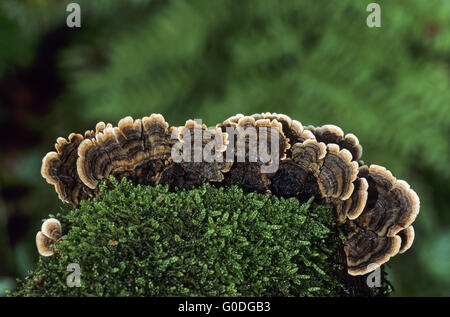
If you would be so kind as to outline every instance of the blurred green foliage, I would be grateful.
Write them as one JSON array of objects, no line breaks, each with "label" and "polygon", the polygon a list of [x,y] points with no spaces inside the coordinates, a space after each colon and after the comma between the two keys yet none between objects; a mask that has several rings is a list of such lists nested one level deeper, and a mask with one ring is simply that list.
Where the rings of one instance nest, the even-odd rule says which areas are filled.
[{"label": "blurred green foliage", "polygon": [[[33,250],[33,236],[40,223],[39,219],[61,206],[51,188],[39,175],[40,161],[57,137],[92,129],[97,121],[116,122],[125,115],[140,117],[155,112],[162,113],[172,125],[181,125],[188,118],[200,118],[210,126],[236,113],[275,112],[284,113],[308,125],[335,124],[357,135],[364,148],[363,161],[386,166],[398,178],[407,180],[421,199],[421,212],[415,224],[416,240],[411,250],[389,262],[395,295],[450,296],[450,270],[448,242],[450,231],[450,203],[448,193],[450,189],[450,2],[446,0],[425,1],[419,0],[378,1],[382,11],[382,28],[366,27],[366,5],[372,1],[281,1],[263,0],[233,1],[229,0],[159,1],[144,0],[124,1],[77,1],[82,7],[82,29],[69,29],[65,26],[67,1],[46,0],[32,1],[3,0],[0,4],[0,73],[2,83],[11,83],[6,91],[10,96],[0,109],[1,124],[8,122],[12,113],[27,130],[22,139],[39,136],[39,140],[28,146],[2,148],[0,159],[0,276],[24,276],[25,272],[15,255],[22,254],[26,244]],[[11,243],[11,233],[22,220],[28,221],[16,243]],[[18,186],[25,186],[27,190],[18,200],[5,193]],[[43,76],[37,90],[32,88],[40,80],[20,75],[30,70]],[[36,111],[36,102],[46,89],[55,94],[38,104],[42,111]],[[46,74],[53,74],[53,81],[47,79]]]}]

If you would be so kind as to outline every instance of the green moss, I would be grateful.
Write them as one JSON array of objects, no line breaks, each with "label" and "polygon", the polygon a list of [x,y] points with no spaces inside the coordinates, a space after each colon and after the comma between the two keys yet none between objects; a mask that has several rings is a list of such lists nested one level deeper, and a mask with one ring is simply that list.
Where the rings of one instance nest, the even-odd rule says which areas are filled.
[{"label": "green moss", "polygon": [[[57,254],[50,257],[40,257],[37,267],[9,296],[332,296],[349,293],[338,277],[343,267],[336,263],[333,256],[342,245],[343,238],[338,229],[328,206],[314,205],[310,201],[302,205],[295,199],[280,199],[273,196],[253,193],[247,194],[236,186],[217,188],[208,184],[194,190],[170,192],[167,187],[136,186],[124,179],[119,183],[113,179],[111,188],[102,187],[100,197],[82,203],[80,208],[55,215],[63,225],[63,238],[57,246]],[[78,263],[81,268],[81,287],[69,288],[66,283],[68,263]]]}]

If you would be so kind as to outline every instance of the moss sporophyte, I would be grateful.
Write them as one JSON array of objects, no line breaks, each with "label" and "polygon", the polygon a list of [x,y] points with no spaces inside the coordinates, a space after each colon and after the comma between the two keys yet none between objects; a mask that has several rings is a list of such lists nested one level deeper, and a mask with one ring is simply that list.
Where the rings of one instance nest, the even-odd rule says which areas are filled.
[{"label": "moss sporophyte", "polygon": [[[55,256],[40,257],[36,268],[24,279],[10,296],[338,296],[387,294],[391,289],[384,279],[382,287],[372,289],[366,286],[364,279],[346,274],[343,247],[344,235],[340,232],[329,206],[313,204],[311,199],[301,205],[295,198],[286,199],[257,193],[246,193],[236,186],[218,188],[208,183],[196,189],[170,191],[168,186],[152,186],[136,185],[124,178],[119,182],[112,178],[109,184],[100,185],[100,195],[94,199],[81,202],[80,207],[51,216],[60,220],[63,236],[55,246]],[[80,287],[69,287],[66,282],[71,272],[66,270],[69,263],[77,263],[81,270]]]}]

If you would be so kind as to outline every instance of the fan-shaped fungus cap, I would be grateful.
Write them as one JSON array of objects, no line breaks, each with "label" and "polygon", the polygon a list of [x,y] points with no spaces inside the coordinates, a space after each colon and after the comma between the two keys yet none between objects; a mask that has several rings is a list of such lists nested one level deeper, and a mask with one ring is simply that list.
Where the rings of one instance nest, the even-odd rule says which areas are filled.
[{"label": "fan-shaped fungus cap", "polygon": [[143,129],[142,131],[144,143],[144,147],[145,151],[149,153],[149,158],[152,160],[158,159],[162,159],[166,160],[170,158],[171,154],[171,148],[175,141],[176,140],[171,139],[171,136],[169,132],[169,124],[165,120],[163,116],[159,114],[153,114],[149,117],[142,118],[142,125]]},{"label": "fan-shaped fungus cap", "polygon": [[53,218],[48,219],[42,224],[41,231],[38,232],[36,236],[36,244],[39,254],[43,256],[50,256],[54,254],[54,250],[52,244],[58,243],[61,237],[62,233],[61,225],[58,219]]},{"label": "fan-shaped fungus cap", "polygon": [[63,138],[58,138],[55,147],[57,151],[55,152],[50,152],[42,159],[41,174],[46,180],[46,181],[54,186],[59,198],[63,201],[77,205],[81,199],[89,197],[92,193],[82,182],[78,176],[76,170],[77,150],[79,145],[84,139],[82,135],[72,133],[67,140]]},{"label": "fan-shaped fungus cap", "polygon": [[244,150],[245,157],[245,161],[249,161],[249,156],[253,154],[260,160],[261,158],[260,154],[262,153],[272,155],[271,151],[272,147],[273,137],[277,137],[278,147],[278,152],[276,156],[280,159],[284,158],[286,156],[286,152],[290,147],[288,140],[283,131],[282,124],[275,119],[256,119],[251,116],[244,116],[239,114],[226,120],[222,123],[216,126],[228,134],[229,145],[226,150],[233,155],[227,155],[227,157],[234,156],[236,162],[243,161],[244,157],[239,150]]},{"label": "fan-shaped fungus cap", "polygon": [[291,150],[292,156],[292,160],[306,170],[310,172],[317,177],[319,176],[321,168],[323,164],[323,160],[327,153],[326,147],[324,143],[315,141],[314,139],[308,139],[302,143],[298,143],[294,144]]},{"label": "fan-shaped fungus cap", "polygon": [[[224,179],[223,173],[228,172],[234,162],[224,160],[223,153],[225,151],[228,142],[226,133],[222,132],[219,128],[209,128],[204,124],[197,123],[193,120],[188,120],[183,127],[177,128],[179,143],[172,149],[172,160],[157,178],[157,183],[162,184],[172,184],[176,183],[178,187],[185,188],[200,184],[206,181],[219,182]],[[176,154],[176,158],[173,157],[174,151]]]},{"label": "fan-shaped fungus cap", "polygon": [[339,145],[339,147],[343,149],[347,149],[352,155],[352,159],[356,161],[361,157],[362,153],[362,147],[359,143],[358,139],[355,135],[350,133],[344,136],[344,133],[341,128],[335,125],[328,124],[321,127],[306,126],[305,129],[310,130],[318,141],[327,144],[333,143]]},{"label": "fan-shaped fungus cap", "polygon": [[[366,274],[390,259],[389,258],[410,248],[414,239],[414,230],[411,225],[419,212],[420,202],[417,195],[406,182],[396,179],[386,168],[376,165],[366,166],[359,159],[363,150],[354,134],[344,135],[343,130],[333,124],[320,127],[303,127],[301,123],[285,115],[273,113],[263,113],[250,116],[239,114],[226,120],[212,129],[188,119],[184,127],[171,128],[161,115],[157,114],[135,120],[128,116],[120,120],[117,127],[99,121],[94,130],[87,130],[84,135],[71,134],[68,139],[57,138],[56,151],[48,153],[43,160],[41,172],[47,182],[54,185],[60,199],[78,206],[79,200],[96,195],[98,182],[110,175],[131,177],[138,184],[166,184],[183,188],[188,188],[208,181],[238,184],[248,191],[271,192],[282,197],[296,197],[301,200],[317,195],[324,202],[334,204],[337,219],[346,230],[347,240],[344,250],[347,256],[348,272],[353,275]],[[61,225],[57,219],[47,219],[35,239],[40,255],[49,256],[54,252],[51,246],[61,237]],[[173,156],[179,144],[190,147],[187,153],[188,160],[176,161]],[[279,167],[278,171],[263,173],[260,168],[265,164],[271,166],[276,158]],[[198,133],[201,137],[201,142],[195,142]],[[226,150],[227,159],[222,158]]]},{"label": "fan-shaped fungus cap", "polygon": [[308,139],[315,139],[314,135],[308,130],[304,129],[302,125],[299,121],[291,119],[289,116],[282,114],[272,113],[266,112],[268,113],[254,114],[251,116],[257,120],[266,119],[272,120],[276,120],[282,124],[282,130],[284,134],[289,140],[291,147],[296,143],[301,143]]},{"label": "fan-shaped fungus cap", "polygon": [[413,223],[419,212],[420,205],[420,201],[417,195],[405,181],[399,180],[392,176],[392,173],[382,166],[372,165],[370,167],[364,166],[360,167],[359,172],[360,176],[366,178],[369,184],[369,195],[367,203],[362,213],[355,221],[361,227],[374,232],[381,236],[388,236],[392,237],[402,230],[408,227]]},{"label": "fan-shaped fungus cap", "polygon": [[58,219],[53,218],[49,218],[42,224],[41,231],[45,236],[51,239],[56,241],[60,239],[62,234],[62,231],[61,224]]},{"label": "fan-shaped fungus cap", "polygon": [[51,245],[55,243],[55,240],[51,239],[46,236],[40,231],[39,231],[36,236],[36,244],[39,254],[43,256],[50,256],[54,254],[54,251]]},{"label": "fan-shaped fungus cap", "polygon": [[347,238],[344,249],[347,259],[347,267],[349,275],[362,275],[373,271],[399,252],[401,241],[400,237],[396,236],[391,237],[379,236],[375,233],[371,231],[360,231]]},{"label": "fan-shaped fungus cap", "polygon": [[368,183],[365,178],[361,177],[362,178],[357,178],[354,182],[354,190],[352,194],[349,199],[345,201],[344,206],[345,213],[349,219],[353,220],[357,218],[363,211],[367,201],[368,195]]},{"label": "fan-shaped fungus cap", "polygon": [[398,235],[401,239],[401,246],[399,252],[400,254],[405,252],[406,251],[411,247],[414,240],[415,234],[413,226],[410,226],[405,229],[399,232]]},{"label": "fan-shaped fungus cap", "polygon": [[358,173],[358,166],[357,162],[352,161],[352,157],[349,151],[345,149],[340,150],[338,145],[334,144],[327,144],[327,153],[323,161],[318,178],[318,185],[323,197],[338,198],[336,199],[347,200],[353,192],[354,188],[353,182],[356,178]]},{"label": "fan-shaped fungus cap", "polygon": [[153,114],[149,117],[145,117],[140,120],[134,120],[130,117],[126,117],[119,121],[118,127],[114,127],[110,124],[105,125],[103,122],[97,123],[95,139],[84,140],[78,147],[77,171],[82,181],[90,188],[96,188],[100,180],[106,178],[110,175],[118,176],[136,173],[135,169],[139,166],[153,160],[166,160],[170,158],[171,148],[175,141],[170,139],[170,134],[168,128],[168,124],[160,114]]}]

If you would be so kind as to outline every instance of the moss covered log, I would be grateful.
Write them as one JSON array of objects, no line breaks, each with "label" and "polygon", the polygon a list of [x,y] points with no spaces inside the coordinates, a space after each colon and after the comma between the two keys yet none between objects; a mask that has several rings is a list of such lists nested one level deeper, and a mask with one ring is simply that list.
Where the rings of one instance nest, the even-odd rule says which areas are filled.
[{"label": "moss covered log", "polygon": [[[124,178],[120,183],[112,179],[110,185],[102,185],[100,197],[82,203],[79,208],[52,215],[61,221],[64,236],[55,246],[56,254],[49,257],[40,257],[36,269],[27,276],[9,296],[328,296],[387,295],[391,288],[383,278],[383,287],[370,289],[361,283],[362,279],[348,276],[341,256],[344,238],[335,221],[329,206],[313,204],[311,199],[302,205],[295,199],[285,199],[270,195],[244,192],[235,186],[217,188],[209,184],[195,189],[171,192],[167,187],[134,185]],[[81,287],[67,287],[66,280],[68,275],[67,266],[71,263],[78,263],[81,269]]]}]

